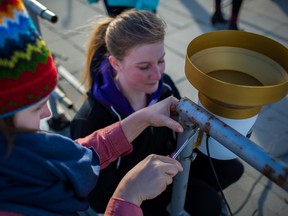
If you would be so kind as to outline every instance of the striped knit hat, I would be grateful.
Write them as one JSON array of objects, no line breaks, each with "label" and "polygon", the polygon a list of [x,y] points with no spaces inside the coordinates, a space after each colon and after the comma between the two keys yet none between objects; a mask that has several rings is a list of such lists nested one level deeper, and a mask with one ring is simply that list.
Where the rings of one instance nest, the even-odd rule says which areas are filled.
[{"label": "striped knit hat", "polygon": [[49,95],[53,90],[57,83],[57,73],[51,54],[44,41],[42,40],[26,10],[21,0],[0,0],[0,118],[7,117],[38,102]]}]

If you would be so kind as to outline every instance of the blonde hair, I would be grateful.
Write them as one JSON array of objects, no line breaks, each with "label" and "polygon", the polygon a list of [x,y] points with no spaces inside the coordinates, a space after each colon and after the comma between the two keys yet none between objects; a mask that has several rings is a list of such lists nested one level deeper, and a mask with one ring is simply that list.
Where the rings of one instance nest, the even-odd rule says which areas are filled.
[{"label": "blonde hair", "polygon": [[122,13],[114,18],[108,17],[100,21],[95,27],[92,32],[89,40],[86,54],[87,56],[85,69],[83,75],[83,80],[89,90],[92,84],[93,78],[90,73],[91,64],[96,51],[98,51],[101,47],[106,49],[104,55],[112,55],[116,58],[121,61],[126,56],[130,49],[136,46],[143,44],[148,44],[155,43],[160,41],[164,41],[165,32],[166,24],[162,19],[152,12],[146,11],[140,11],[135,9],[131,9]]}]

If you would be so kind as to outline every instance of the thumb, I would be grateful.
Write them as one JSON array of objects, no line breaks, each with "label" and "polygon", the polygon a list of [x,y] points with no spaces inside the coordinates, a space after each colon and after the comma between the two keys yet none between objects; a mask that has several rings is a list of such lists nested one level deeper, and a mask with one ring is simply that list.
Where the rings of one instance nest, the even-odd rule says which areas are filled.
[{"label": "thumb", "polygon": [[166,117],[165,115],[164,119],[165,125],[171,129],[176,132],[183,132],[184,129],[183,128],[180,123],[174,120],[169,117]]}]

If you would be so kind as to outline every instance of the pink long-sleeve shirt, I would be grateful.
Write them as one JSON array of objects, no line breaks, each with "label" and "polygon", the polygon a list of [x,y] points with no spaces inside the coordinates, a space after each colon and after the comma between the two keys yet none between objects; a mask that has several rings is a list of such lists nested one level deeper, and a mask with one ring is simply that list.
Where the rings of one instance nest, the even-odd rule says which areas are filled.
[{"label": "pink long-sleeve shirt", "polygon": [[[102,129],[98,130],[86,137],[75,140],[82,145],[89,148],[93,148],[98,154],[100,158],[100,165],[101,169],[105,168],[112,162],[116,160],[119,156],[123,156],[129,154],[133,150],[132,146],[128,141],[121,127],[120,122],[115,123]],[[138,216],[143,216],[143,213],[140,207],[132,203],[126,201],[122,199],[112,197],[109,202],[106,209],[104,216],[125,216],[129,215]]]},{"label": "pink long-sleeve shirt", "polygon": [[126,155],[132,152],[133,148],[131,144],[128,141],[121,127],[120,122],[115,123],[102,129],[100,129],[85,137],[77,139],[76,142],[84,146],[89,148],[93,148],[98,154],[100,158],[100,165],[101,169],[107,167],[111,162],[115,161],[118,157]]}]

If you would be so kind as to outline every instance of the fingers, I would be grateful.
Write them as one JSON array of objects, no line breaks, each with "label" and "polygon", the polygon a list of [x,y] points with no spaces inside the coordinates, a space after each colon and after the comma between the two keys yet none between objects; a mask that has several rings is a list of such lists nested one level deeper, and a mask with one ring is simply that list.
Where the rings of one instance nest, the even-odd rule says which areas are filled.
[{"label": "fingers", "polygon": [[167,114],[162,116],[162,120],[164,125],[177,132],[183,132],[184,129],[183,128],[181,124],[177,121],[174,119],[177,119],[178,115],[177,109],[176,108],[179,100],[176,98],[172,96],[170,96],[159,103],[161,103],[162,102],[165,109],[167,113],[165,113]]},{"label": "fingers", "polygon": [[156,169],[157,169],[166,175],[170,176],[171,178],[175,176],[178,172],[182,172],[183,170],[183,168],[181,164],[176,160],[168,156],[154,155],[153,154],[146,157],[149,158],[150,156],[150,159],[149,159],[151,163],[155,163],[155,165]]},{"label": "fingers", "polygon": [[182,165],[179,163],[180,162],[168,156],[166,156],[156,155],[160,161],[165,162],[163,163],[172,164],[170,165],[174,164],[177,168],[178,172],[181,171],[179,172],[183,171],[183,169]]},{"label": "fingers", "polygon": [[161,174],[162,172],[162,177],[166,179],[159,185],[162,185],[163,191],[166,189],[167,185],[169,185],[173,182],[173,178],[178,172],[182,172],[183,171],[183,167],[182,166],[177,160],[173,159],[168,156],[152,155],[150,156],[153,157],[153,160],[157,160],[159,163],[157,167],[160,171]]},{"label": "fingers", "polygon": [[177,105],[179,101],[178,99],[172,96],[169,97],[170,101],[170,116],[168,117],[171,117],[167,119],[168,123],[169,126],[170,124],[170,127],[168,127],[177,132],[183,132],[183,128],[181,124],[174,119],[177,119],[179,115],[177,111]]},{"label": "fingers", "polygon": [[164,119],[162,120],[164,121],[166,126],[173,130],[173,131],[180,132],[180,133],[183,132],[184,129],[183,129],[182,125],[178,122],[168,117],[167,117]]},{"label": "fingers", "polygon": [[178,161],[167,156],[162,156],[153,154],[148,156],[140,162],[126,174],[119,184],[113,195],[115,197],[121,198],[140,206],[143,201],[149,199],[153,199],[165,190],[167,186],[172,183],[174,177],[178,172],[183,170],[182,166]]},{"label": "fingers", "polygon": [[179,116],[178,112],[177,111],[177,105],[175,104],[171,104],[170,109],[170,114],[173,119],[177,119]]},{"label": "fingers", "polygon": [[179,101],[178,99],[172,96],[169,97],[170,103],[170,118],[167,118],[167,124],[169,128],[177,132],[183,132],[184,129],[183,128],[181,124],[177,121],[176,120],[178,119],[179,115],[177,111],[177,105]]},{"label": "fingers", "polygon": [[[155,198],[155,192],[158,190],[157,195],[158,195],[166,189],[167,185],[171,184],[173,181],[173,177],[179,172],[183,171],[183,169],[180,163],[176,160],[167,156],[163,156],[159,155],[151,154],[144,159],[145,166],[149,168],[149,174],[147,172],[146,178],[149,179],[148,175],[153,174],[151,176],[152,183],[157,189],[156,191],[155,187],[153,191]],[[146,199],[150,199],[152,198],[151,194],[149,195],[146,194]],[[147,181],[145,181],[146,186],[148,185]],[[147,191],[147,186],[146,189]]]}]

